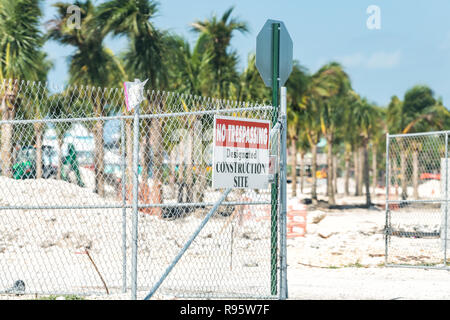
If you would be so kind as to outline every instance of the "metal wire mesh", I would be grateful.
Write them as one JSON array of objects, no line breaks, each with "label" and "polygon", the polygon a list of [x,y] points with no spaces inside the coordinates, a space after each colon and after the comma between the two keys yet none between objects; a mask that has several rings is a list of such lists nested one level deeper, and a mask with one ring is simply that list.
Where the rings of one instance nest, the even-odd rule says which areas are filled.
[{"label": "metal wire mesh", "polygon": [[388,136],[387,176],[386,231],[386,263],[393,265],[400,265],[420,267],[428,267],[447,268],[447,240],[448,220],[446,223],[448,200],[448,174],[449,167],[446,161],[448,157],[448,132],[431,132],[429,133],[394,135]]},{"label": "metal wire mesh", "polygon": [[[139,158],[133,158],[134,115],[125,111],[123,89],[83,87],[52,88],[45,83],[6,81],[0,84],[0,97],[2,116],[0,123],[0,272],[0,291],[7,294],[16,281],[23,280],[26,288],[20,293],[97,295],[127,293],[130,288],[132,241],[133,162],[137,161],[139,189],[138,198],[137,290],[140,297],[150,289],[222,193],[211,188],[213,120],[216,114],[257,119],[272,119],[272,107],[254,104],[220,100],[161,91],[146,91],[146,99],[141,105],[139,116]],[[156,297],[271,297],[271,220],[271,190],[233,190],[161,286]]]}]

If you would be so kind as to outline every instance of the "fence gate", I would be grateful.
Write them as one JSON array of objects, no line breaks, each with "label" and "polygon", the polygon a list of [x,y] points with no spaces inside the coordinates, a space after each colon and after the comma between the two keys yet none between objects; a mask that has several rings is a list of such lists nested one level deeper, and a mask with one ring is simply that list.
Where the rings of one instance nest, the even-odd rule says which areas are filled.
[{"label": "fence gate", "polygon": [[0,124],[0,286],[1,294],[56,294],[99,295],[103,298],[130,299],[153,298],[169,299],[173,297],[216,298],[278,298],[280,293],[280,222],[278,218],[280,154],[281,124],[272,123],[272,152],[276,160],[274,182],[266,189],[247,189],[215,190],[211,186],[213,125],[215,115],[271,120],[276,110],[270,106],[241,103],[159,91],[145,91],[146,100],[141,104],[139,112],[125,112],[123,89],[86,87],[51,88],[45,83],[6,81],[0,84],[1,119]]},{"label": "fence gate", "polygon": [[437,268],[448,268],[449,224],[448,216],[449,194],[449,178],[450,164],[448,160],[448,131],[410,134],[387,135],[386,184],[386,264],[390,266],[403,266]]}]

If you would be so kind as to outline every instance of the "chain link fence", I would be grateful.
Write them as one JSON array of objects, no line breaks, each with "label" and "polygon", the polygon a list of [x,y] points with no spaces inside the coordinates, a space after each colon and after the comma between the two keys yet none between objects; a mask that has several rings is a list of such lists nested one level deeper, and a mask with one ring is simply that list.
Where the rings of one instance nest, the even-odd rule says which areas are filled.
[{"label": "chain link fence", "polygon": [[[127,113],[122,89],[85,87],[51,88],[47,83],[7,81],[0,84],[1,115],[0,130],[0,287],[1,293],[101,295],[129,298],[131,289],[132,297],[143,298],[155,284],[224,192],[211,188],[213,124],[215,115],[235,116],[253,119],[272,119],[273,108],[269,106],[214,99],[162,91],[145,91],[146,99],[141,105],[139,115]],[[271,230],[277,230],[278,221],[271,221],[271,189],[232,189],[156,292],[154,298],[187,297],[206,298],[227,297],[276,298],[272,287],[278,278],[278,267],[274,272],[271,251],[273,239]],[[137,201],[133,202],[133,189],[137,187]],[[139,149],[138,157],[133,155],[137,141]],[[138,186],[132,183],[137,172]]]},{"label": "chain link fence", "polygon": [[388,135],[387,139],[386,218],[386,265],[399,266],[447,268],[448,238],[449,225],[448,221],[449,177],[448,173],[450,169],[448,161],[448,132],[435,132],[411,134]]}]

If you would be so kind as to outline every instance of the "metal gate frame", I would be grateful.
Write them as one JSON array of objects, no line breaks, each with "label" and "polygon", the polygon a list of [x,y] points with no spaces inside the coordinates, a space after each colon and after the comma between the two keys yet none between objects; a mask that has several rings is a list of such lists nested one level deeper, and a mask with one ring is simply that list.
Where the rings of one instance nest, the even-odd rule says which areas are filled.
[{"label": "metal gate frame", "polygon": [[[450,131],[435,131],[431,132],[427,132],[403,134],[386,134],[386,167],[385,210],[385,226],[384,230],[385,240],[385,266],[392,267],[438,269],[450,270],[450,264],[447,260],[448,240],[448,218],[449,190],[448,139]],[[441,190],[438,198],[420,199],[392,199],[390,189],[392,181],[396,177],[391,175],[391,157],[397,156],[392,149],[392,144],[398,140],[431,139],[434,137],[442,137],[441,141],[445,146],[438,145],[442,150],[442,154],[440,158],[441,164],[440,184]],[[436,234],[441,238],[443,243],[441,246],[442,256],[442,263],[423,263],[419,264],[393,263],[389,261],[391,252],[389,250],[391,242],[394,237],[408,237],[420,239],[423,236],[429,236]],[[414,205],[419,206],[435,205],[440,205],[443,224],[442,222],[438,232],[431,232],[430,234],[418,232],[396,231],[392,225],[392,212],[391,207],[405,207]],[[442,173],[442,159],[445,163],[444,169]],[[446,174],[443,183],[443,174]]]},{"label": "metal gate frame", "polygon": [[[272,225],[272,237],[275,236],[276,247],[271,248],[276,251],[271,253],[272,257],[277,257],[275,261],[272,260],[271,288],[273,295],[259,298],[286,300],[288,297],[287,274],[287,221],[286,217],[287,211],[287,189],[286,191],[287,169],[287,104],[286,87],[281,87],[281,101],[280,110],[273,108],[273,119],[277,119],[277,122],[272,124],[271,137],[279,133],[277,168],[280,172],[275,174],[272,183],[272,189],[276,190],[275,209],[271,208],[271,212],[276,212],[276,220],[275,225]],[[166,269],[159,279],[152,287],[143,300],[150,300],[173,269],[189,248],[192,243],[217,210],[221,204],[228,204],[224,202],[227,196],[233,189],[228,187],[222,194],[220,198],[214,205]],[[133,221],[132,240],[133,246],[132,265],[132,276],[131,299],[136,301],[138,288],[137,273],[137,253],[138,247],[137,243],[138,231],[138,212],[139,204],[138,197],[137,166],[138,160],[133,160],[134,167],[133,188]],[[134,130],[137,137],[139,130],[139,106],[135,111]],[[139,142],[136,138],[134,142],[133,159],[139,159]],[[266,204],[274,205],[274,198]],[[228,298],[229,296],[221,296],[218,298]],[[222,113],[228,111],[222,109]],[[276,287],[279,280],[279,288]],[[277,234],[279,233],[279,242]],[[229,297],[236,298],[236,296]],[[250,298],[246,296],[244,298]]]}]

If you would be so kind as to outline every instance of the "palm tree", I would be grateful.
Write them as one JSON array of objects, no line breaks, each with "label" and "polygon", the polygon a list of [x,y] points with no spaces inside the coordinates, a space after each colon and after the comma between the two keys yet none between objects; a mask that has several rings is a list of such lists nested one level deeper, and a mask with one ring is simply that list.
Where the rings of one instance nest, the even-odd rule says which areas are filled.
[{"label": "palm tree", "polygon": [[[42,119],[49,114],[50,106],[48,99],[48,90],[39,83],[32,82],[26,96],[23,100],[23,107],[26,119]],[[43,137],[45,126],[45,122],[33,122],[34,132],[34,139],[36,151],[36,178],[39,179],[43,177],[43,155],[42,151],[43,141]],[[49,70],[50,68],[50,63],[46,63]],[[45,67],[44,63],[43,67]]]},{"label": "palm tree", "polygon": [[291,192],[292,197],[297,197],[297,158],[298,152],[300,155],[300,192],[303,193],[304,187],[304,183],[305,167],[304,158],[307,151],[311,146],[306,131],[301,129],[302,123],[300,116],[293,115],[289,117],[289,109],[288,112],[288,136],[290,141],[291,165]]},{"label": "palm tree", "polygon": [[211,63],[214,74],[213,91],[222,99],[229,97],[231,83],[239,81],[235,68],[237,63],[237,55],[235,51],[230,51],[229,47],[234,31],[245,33],[249,31],[247,23],[231,17],[234,8],[232,7],[224,12],[220,19],[215,14],[211,18],[203,21],[196,21],[191,24],[192,30],[206,36],[208,41],[205,45],[211,49],[212,54]]},{"label": "palm tree", "polygon": [[298,102],[300,107],[298,111],[299,113],[298,117],[301,121],[301,126],[309,145],[311,149],[312,159],[311,167],[312,175],[312,179],[311,196],[313,203],[317,203],[317,178],[316,174],[317,168],[317,160],[318,144],[322,133],[320,117],[317,117],[321,110],[321,101],[325,98],[330,96],[332,84],[329,77],[324,76],[323,73],[316,72],[316,73],[307,77],[305,82],[306,88]]},{"label": "palm tree", "polygon": [[141,1],[137,0],[126,1],[116,0],[110,0],[99,5],[95,18],[95,27],[100,30],[101,34],[106,35],[110,33],[114,36],[126,36],[129,40],[129,46],[123,57],[127,71],[131,71],[130,78],[149,79],[150,87],[155,88],[159,84],[158,81],[167,80],[165,71],[161,66],[165,48],[164,37],[166,33],[156,29],[151,20],[154,18],[158,11],[158,3],[154,1],[148,0]]},{"label": "palm tree", "polygon": [[327,141],[327,168],[328,166],[327,177],[328,203],[335,204],[334,189],[332,186],[333,178],[333,143],[335,139],[336,128],[340,125],[343,118],[345,104],[348,103],[350,95],[349,94],[351,87],[349,77],[343,70],[340,64],[332,62],[321,68],[318,72],[319,78],[323,78],[327,79],[328,89],[329,96],[323,98],[319,100],[320,110],[320,119],[322,132]]},{"label": "palm tree", "polygon": [[[302,105],[304,98],[308,91],[311,78],[304,67],[300,65],[298,61],[294,61],[292,72],[286,84],[288,96],[287,98],[288,106],[288,137],[290,141],[292,161],[291,165],[292,183],[292,196],[296,197],[297,181],[297,171],[296,173],[298,144],[301,148],[303,156],[304,155],[304,151],[309,143],[308,143],[305,130],[301,130],[302,124],[306,120],[301,111]],[[301,169],[302,179],[302,187],[303,185],[303,160]]]},{"label": "palm tree", "polygon": [[[403,103],[396,95],[392,96],[389,104],[387,108],[386,117],[387,127],[389,133],[399,133],[402,131],[401,127],[402,111]],[[393,183],[396,187],[396,195],[398,191],[398,180],[397,182],[398,171],[397,173],[399,163],[396,154],[395,157],[391,153],[390,157],[392,157],[392,165],[389,166],[391,173],[386,172],[391,176],[391,181],[388,181],[389,184]],[[403,160],[404,155],[402,151],[400,157],[402,157],[401,162],[406,166],[406,160]],[[406,179],[402,179],[402,183],[405,182],[404,189],[406,188]],[[391,163],[390,159],[387,160]]]},{"label": "palm tree", "polygon": [[[350,182],[351,160],[352,150],[356,144],[356,140],[358,136],[355,132],[354,128],[356,127],[354,115],[354,108],[357,107],[358,102],[356,92],[353,97],[345,107],[344,117],[343,126],[342,124],[343,131],[344,157],[345,167],[344,180],[345,178],[344,187],[344,193],[347,197],[350,193],[349,182]],[[355,176],[356,177],[357,170],[354,170]],[[353,161],[356,166],[357,161]],[[355,178],[355,183],[357,180]]]},{"label": "palm tree", "polygon": [[[0,94],[2,120],[13,120],[18,110],[19,105],[18,96],[20,87],[18,81],[8,82],[7,79],[11,79],[42,80],[46,81],[49,64],[46,60],[46,54],[41,50],[44,43],[44,39],[39,28],[40,19],[42,15],[40,7],[42,1],[30,0],[3,0],[0,4],[0,85],[1,83]],[[8,177],[12,177],[11,160],[13,125],[9,123],[1,125],[1,150],[2,174]]]},{"label": "palm tree", "polygon": [[375,196],[375,190],[377,185],[378,169],[378,164],[377,159],[379,152],[383,153],[384,142],[386,138],[387,126],[385,119],[386,119],[386,109],[380,107],[374,106],[375,110],[374,115],[375,118],[373,122],[372,129],[371,137],[372,149],[372,179],[373,193]]},{"label": "palm tree", "polygon": [[[443,118],[438,116],[442,114],[443,106],[438,103],[434,97],[433,91],[428,86],[414,86],[405,93],[404,100],[402,103],[397,97],[392,97],[388,110],[387,119],[390,132],[408,133],[426,131],[435,128],[442,128]],[[412,173],[413,191],[413,195],[417,200],[418,196],[418,181],[419,175],[418,162],[419,164],[418,156],[421,146],[420,141],[414,140],[410,146],[404,143],[400,145],[400,160],[402,199],[407,199],[407,159],[406,157],[410,150],[412,153],[412,162],[413,168]]]},{"label": "palm tree", "polygon": [[[211,89],[210,84],[213,80],[213,75],[210,62],[212,56],[211,49],[204,45],[208,40],[205,35],[201,35],[197,40],[195,46],[191,49],[189,43],[183,38],[178,38],[178,45],[174,50],[175,58],[169,69],[171,77],[171,83],[174,83],[173,87],[183,94],[180,100],[183,107],[183,111],[187,112],[201,110],[203,102],[202,99],[192,99],[195,97],[206,96],[210,94]],[[200,202],[203,200],[205,184],[206,184],[207,167],[204,159],[203,152],[205,145],[202,138],[204,133],[210,126],[207,121],[208,117],[197,115],[190,115],[183,124],[176,120],[172,124],[172,128],[185,129],[188,133],[184,140],[181,136],[177,142],[177,146],[181,143],[189,143],[190,148],[179,148],[182,153],[181,159],[184,159],[187,151],[187,160],[185,173],[179,165],[179,173],[182,178],[186,173],[186,197],[195,202]]]},{"label": "palm tree", "polygon": [[205,44],[208,40],[205,35],[201,35],[198,39],[194,47],[192,49],[187,39],[174,37],[172,43],[176,45],[173,49],[173,53],[175,58],[169,66],[169,72],[171,87],[171,89],[175,89],[179,92],[189,94],[201,96],[207,96],[211,94],[210,90],[211,90],[210,84],[213,79],[211,64],[212,53],[210,48],[208,48]]},{"label": "palm tree", "polygon": [[[332,164],[333,178],[330,187],[332,187],[334,194],[337,195],[340,190],[338,187],[338,181],[341,165],[342,159],[341,154],[345,154],[345,135],[346,131],[345,126],[342,124],[336,127],[335,136],[333,143],[332,154]],[[342,118],[340,119],[345,119],[345,115],[346,111],[344,107]]]},{"label": "palm tree", "polygon": [[351,156],[351,144],[347,142],[344,142],[345,147],[344,156],[345,167],[344,180],[344,193],[347,197],[350,194],[349,187],[350,174]]},{"label": "palm tree", "polygon": [[[68,117],[71,113],[70,109],[71,105],[70,101],[71,95],[67,93],[61,92],[63,93],[56,93],[48,97],[49,109],[49,114],[50,118],[57,119],[64,119]],[[61,179],[62,169],[63,163],[62,152],[64,135],[70,128],[71,123],[65,122],[61,122],[57,121],[59,122],[54,123],[54,128],[56,133],[56,137],[58,145],[59,154],[58,159],[58,163],[56,177],[57,179]]]},{"label": "palm tree", "polygon": [[363,174],[366,193],[366,205],[368,208],[371,204],[370,189],[369,174],[368,151],[368,146],[371,135],[376,122],[379,118],[377,112],[379,111],[373,107],[366,99],[362,99],[359,104],[354,110],[353,116],[355,117],[355,123],[357,124],[358,130],[362,139],[363,157]]},{"label": "palm tree", "polygon": [[[158,29],[153,25],[153,20],[158,11],[158,3],[150,0],[132,0],[128,1],[110,0],[99,5],[96,21],[97,28],[105,35],[110,33],[114,36],[126,36],[129,41],[129,46],[123,56],[127,73],[131,78],[148,79],[151,87],[163,89],[168,87],[169,71],[169,65],[174,57],[173,47],[180,42],[167,32]],[[151,154],[153,154],[153,179],[154,190],[153,195],[155,201],[161,201],[163,197],[162,192],[162,173],[161,169],[163,164],[164,142],[162,134],[164,124],[161,119],[144,119],[141,123],[141,130],[149,130],[151,134],[143,134],[141,143],[144,156],[141,163],[143,175],[142,180],[146,182],[151,161]],[[141,108],[144,113],[162,113],[166,107],[164,97],[159,93],[147,91],[147,99]],[[155,208],[152,213],[159,214],[161,209]]]},{"label": "palm tree", "polygon": [[[90,100],[83,116],[90,115],[97,117],[107,116],[106,109],[107,97],[105,88],[109,86],[119,86],[126,75],[119,59],[115,57],[112,51],[103,45],[103,41],[106,35],[100,29],[95,27],[96,8],[90,0],[73,2],[81,9],[82,24],[80,29],[72,28],[68,23],[67,8],[73,4],[67,3],[56,3],[57,15],[55,19],[47,22],[48,38],[59,42],[64,45],[69,45],[76,48],[75,53],[70,57],[69,70],[70,75],[69,84],[73,86],[85,86],[85,92],[78,91],[74,93],[88,96]],[[94,162],[96,182],[95,190],[99,195],[104,196],[105,177],[104,172],[104,152],[103,121],[99,120],[94,122],[92,129],[94,136],[95,145]]]},{"label": "palm tree", "polygon": [[[237,101],[253,101],[262,102],[270,100],[270,91],[265,85],[260,76],[259,72],[256,67],[256,55],[253,53],[248,55],[247,67],[242,72],[239,77],[239,81],[236,85],[236,91],[235,95]],[[291,91],[292,90],[288,89],[288,95],[291,96]],[[291,77],[294,75],[295,67],[294,68]]]},{"label": "palm tree", "polygon": [[318,124],[316,123],[310,122],[310,128],[306,132],[309,144],[310,144],[312,157],[311,162],[312,181],[311,194],[312,202],[316,204],[318,200],[317,193],[317,158],[318,148],[317,146],[320,140],[321,136],[321,132],[314,127]]},{"label": "palm tree", "polygon": [[299,130],[299,121],[298,114],[290,107],[287,111],[287,121],[288,125],[287,130],[287,135],[289,142],[290,146],[291,160],[291,183],[292,197],[297,197],[297,169],[296,171],[297,165],[297,145]]},{"label": "palm tree", "polygon": [[307,146],[311,147],[312,159],[311,167],[312,175],[312,181],[311,196],[313,203],[317,202],[317,180],[316,176],[317,166],[317,145],[321,137],[322,131],[320,119],[317,115],[321,113],[321,105],[324,99],[331,96],[334,87],[333,78],[328,76],[334,72],[326,73],[321,70],[310,76],[306,70],[296,62],[294,62],[293,72],[287,83],[288,91],[289,107],[292,109],[290,118],[294,119],[292,123],[287,125],[291,128],[291,137],[295,137],[295,121],[294,116],[298,120],[299,132],[297,137],[299,137],[298,142],[294,147],[291,140],[291,146],[292,150],[299,148],[302,155]]}]

